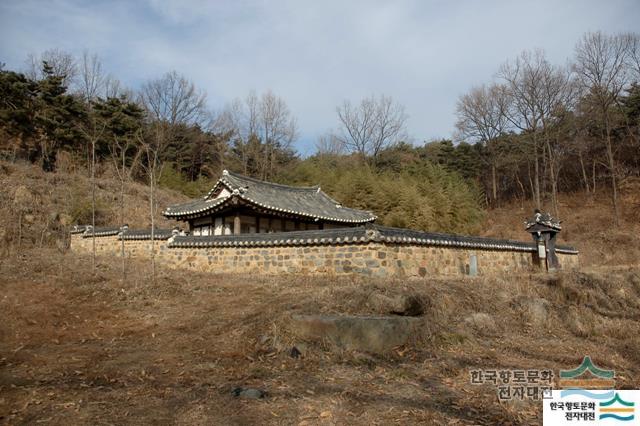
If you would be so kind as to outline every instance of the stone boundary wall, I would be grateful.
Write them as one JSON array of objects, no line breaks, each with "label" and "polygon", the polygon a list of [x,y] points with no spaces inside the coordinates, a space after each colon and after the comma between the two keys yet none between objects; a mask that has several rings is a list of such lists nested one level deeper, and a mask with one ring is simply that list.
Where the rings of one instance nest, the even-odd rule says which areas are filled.
[{"label": "stone boundary wall", "polygon": [[[467,274],[470,269],[472,255],[477,258],[477,270],[479,275],[525,272],[540,270],[534,245],[525,243],[499,245],[486,243],[487,247],[463,247],[453,244],[422,243],[417,238],[407,238],[403,241],[371,234],[369,229],[368,238],[358,237],[355,231],[315,232],[333,238],[306,239],[311,242],[302,244],[299,239],[279,239],[268,236],[259,241],[248,237],[186,237],[174,236],[155,241],[156,260],[161,264],[171,267],[218,273],[301,274],[334,276],[356,274],[375,277],[393,277],[416,278]],[[121,256],[123,240],[119,234],[101,235],[96,229],[96,254],[101,255]],[[125,257],[136,258],[150,257],[150,239],[129,239],[124,235]],[[71,234],[71,250],[81,253],[92,253],[92,234]],[[578,254],[574,249],[563,247],[557,254],[563,269],[571,269],[578,266]],[[339,239],[334,235],[348,235]],[[312,231],[305,231],[309,237]]]}]

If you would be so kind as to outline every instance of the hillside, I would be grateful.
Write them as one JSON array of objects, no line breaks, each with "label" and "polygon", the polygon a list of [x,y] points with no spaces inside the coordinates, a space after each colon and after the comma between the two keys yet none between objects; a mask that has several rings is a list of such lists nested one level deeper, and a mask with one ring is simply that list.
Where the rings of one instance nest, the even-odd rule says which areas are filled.
[{"label": "hillside", "polygon": [[[640,258],[640,180],[629,179],[622,187],[620,193],[622,212],[620,226],[616,228],[613,223],[610,198],[605,194],[596,194],[596,196],[587,196],[582,193],[569,195],[560,195],[559,200],[559,217],[562,221],[563,229],[559,235],[559,243],[573,245],[580,250],[581,265],[637,265]],[[523,240],[529,240],[529,236],[524,230],[524,219],[531,217],[534,207],[532,202],[527,201],[523,203],[509,203],[503,207],[489,210],[482,235]]]},{"label": "hillside", "polygon": [[[567,369],[576,367],[587,353],[600,367],[615,370],[618,387],[640,387],[640,268],[638,264],[638,191],[624,190],[624,223],[616,232],[608,224],[608,200],[577,195],[561,198],[561,217],[565,220],[561,241],[579,247],[584,266],[580,271],[471,278],[465,277],[431,278],[417,281],[292,276],[280,277],[211,274],[160,269],[156,283],[152,282],[149,262],[129,261],[124,282],[119,259],[99,257],[96,276],[91,273],[89,257],[67,252],[61,244],[72,221],[87,222],[90,197],[88,176],[75,172],[44,173],[34,166],[0,163],[0,210],[7,252],[0,257],[0,422],[11,424],[223,424],[324,424],[538,424],[541,417],[540,403],[533,400],[498,402],[495,386],[470,384],[471,369]],[[339,350],[325,343],[301,340],[290,330],[291,314],[389,314],[371,300],[374,295],[415,297],[425,308],[418,337],[385,355]],[[529,205],[512,204],[488,212],[484,234],[526,240],[522,222],[532,211]],[[99,224],[117,224],[119,183],[105,171],[98,178]],[[143,184],[126,184],[125,216],[133,227],[148,227],[148,190]],[[233,389],[250,386],[268,392],[260,401],[234,397]],[[159,190],[159,206],[186,199],[174,191]],[[21,247],[16,238],[22,222]],[[159,217],[159,227],[172,225]]]},{"label": "hillside", "polygon": [[[71,170],[62,170],[55,173],[45,173],[37,166],[20,163],[0,162],[0,184],[3,190],[0,194],[0,228],[4,230],[5,238],[14,246],[20,237],[22,242],[39,245],[54,245],[56,240],[64,240],[71,224],[85,224],[91,222],[91,199],[90,180],[85,171]],[[637,264],[640,254],[640,182],[630,180],[621,189],[622,220],[620,228],[612,227],[610,200],[603,193],[591,198],[583,194],[565,195],[560,197],[560,217],[563,221],[563,229],[559,237],[561,243],[575,246],[580,250],[582,265],[620,265]],[[524,230],[523,221],[532,215],[533,206],[531,202],[518,203],[514,202],[486,212],[484,223],[480,227],[482,236],[505,238],[527,241],[531,238]],[[96,195],[97,203],[96,226],[117,226],[120,221],[120,182],[108,167],[103,166],[96,181]],[[125,185],[125,197],[124,210],[125,221],[133,228],[146,228],[150,227],[149,210],[149,188],[137,182],[128,181]],[[179,223],[167,220],[158,213],[169,204],[185,201],[188,197],[174,190],[161,188],[157,190],[158,210],[156,217],[158,227],[173,227]],[[22,222],[22,235],[20,235],[19,222]]]},{"label": "hillside", "polygon": [[[45,173],[38,166],[22,163],[0,162],[0,185],[3,189],[0,193],[0,229],[4,229],[5,237],[15,246],[20,238],[22,244],[53,245],[55,241],[64,240],[72,224],[91,224],[91,211],[92,199],[90,179],[86,170],[60,170],[54,173]],[[96,180],[96,226],[118,226],[120,222],[120,182],[113,171],[103,165]],[[126,181],[124,193],[124,220],[133,228],[150,228],[149,205],[149,190],[147,186],[133,181]],[[186,200],[186,196],[174,191],[159,189],[157,193],[158,212],[156,219],[158,228],[174,226],[175,222],[168,221],[159,214],[166,205]]]}]

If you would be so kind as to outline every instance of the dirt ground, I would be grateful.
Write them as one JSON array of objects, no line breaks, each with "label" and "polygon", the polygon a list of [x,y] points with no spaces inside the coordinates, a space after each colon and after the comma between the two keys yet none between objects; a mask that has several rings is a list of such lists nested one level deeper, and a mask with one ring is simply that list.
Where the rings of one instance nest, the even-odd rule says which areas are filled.
[{"label": "dirt ground", "polygon": [[[575,368],[586,354],[599,366],[615,370],[618,388],[640,388],[640,269],[636,267],[599,268],[551,276],[535,275],[483,278],[431,279],[413,282],[295,277],[230,276],[159,270],[154,284],[148,263],[129,262],[126,282],[122,282],[118,259],[100,259],[95,277],[88,258],[47,248],[22,251],[0,261],[0,424],[416,424],[539,424],[541,417],[541,402],[532,400],[499,402],[494,385],[471,385],[470,370],[498,368],[531,369]],[[421,334],[410,344],[383,356],[338,350],[323,342],[300,342],[286,329],[291,313],[379,313],[368,302],[371,293],[419,295],[427,306]],[[253,387],[268,392],[265,398],[256,400],[234,397],[236,387]],[[290,356],[293,345],[303,353],[298,359]]]}]

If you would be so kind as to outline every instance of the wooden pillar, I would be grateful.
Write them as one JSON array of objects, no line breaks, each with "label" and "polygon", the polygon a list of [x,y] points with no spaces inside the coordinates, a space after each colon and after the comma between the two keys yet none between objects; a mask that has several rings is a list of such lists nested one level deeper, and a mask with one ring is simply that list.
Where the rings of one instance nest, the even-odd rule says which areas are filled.
[{"label": "wooden pillar", "polygon": [[256,233],[260,233],[260,216],[258,215],[256,215],[255,219],[256,223],[255,225]]},{"label": "wooden pillar", "polygon": [[234,219],[234,235],[239,235],[241,232],[241,226],[240,213],[238,212],[236,212]]}]

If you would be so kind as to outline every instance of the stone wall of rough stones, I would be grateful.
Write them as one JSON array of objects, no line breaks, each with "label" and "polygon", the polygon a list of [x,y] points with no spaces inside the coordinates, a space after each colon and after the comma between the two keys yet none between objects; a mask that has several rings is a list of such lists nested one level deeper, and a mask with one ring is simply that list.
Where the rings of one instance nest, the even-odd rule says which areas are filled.
[{"label": "stone wall of rough stones", "polygon": [[[436,275],[455,275],[468,273],[471,255],[476,257],[479,275],[533,271],[538,269],[534,264],[534,254],[526,251],[471,249],[392,243],[369,242],[357,244],[308,245],[304,246],[183,248],[168,248],[166,240],[156,241],[156,258],[158,262],[169,267],[221,273],[300,274],[314,274],[334,275],[357,274],[378,277],[399,277],[418,278]],[[96,254],[121,256],[121,242],[117,235],[96,237]],[[150,240],[125,240],[125,252],[127,257],[148,257],[150,252]],[[92,253],[92,239],[72,234],[71,249],[78,252]],[[578,255],[557,254],[564,270],[578,267]]]}]

